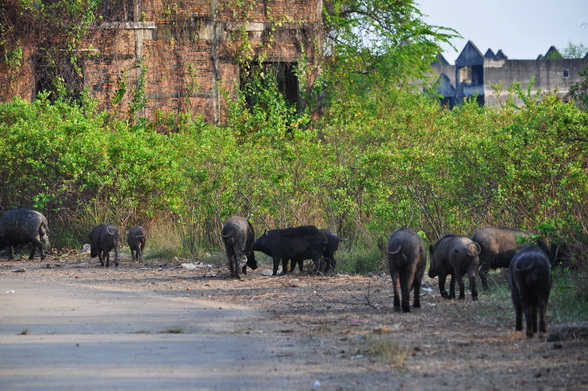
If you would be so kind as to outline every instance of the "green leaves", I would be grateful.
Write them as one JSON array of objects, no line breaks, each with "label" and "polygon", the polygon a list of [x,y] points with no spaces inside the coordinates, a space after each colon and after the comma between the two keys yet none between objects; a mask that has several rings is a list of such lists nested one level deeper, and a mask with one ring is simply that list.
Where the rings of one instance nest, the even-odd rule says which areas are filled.
[{"label": "green leaves", "polygon": [[393,109],[402,100],[399,96],[421,91],[423,86],[415,80],[429,80],[430,65],[440,50],[440,43],[447,42],[457,35],[454,30],[428,25],[422,21],[422,15],[412,0],[393,1],[389,0],[336,0],[325,2],[324,21],[327,38],[329,58],[325,70],[329,88],[329,101],[332,109],[347,112],[349,108],[364,108],[367,115],[380,115],[385,111]]}]

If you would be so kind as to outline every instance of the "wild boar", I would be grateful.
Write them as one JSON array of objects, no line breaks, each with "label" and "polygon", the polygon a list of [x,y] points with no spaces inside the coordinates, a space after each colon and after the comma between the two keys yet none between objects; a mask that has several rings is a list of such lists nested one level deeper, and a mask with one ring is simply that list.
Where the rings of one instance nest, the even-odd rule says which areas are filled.
[{"label": "wild boar", "polygon": [[13,209],[5,212],[0,219],[0,249],[4,248],[8,248],[8,253],[9,259],[13,259],[13,249],[14,247],[30,243],[32,244],[32,250],[29,259],[32,260],[37,249],[41,255],[41,260],[45,259],[45,253],[43,247],[44,242],[48,247],[48,223],[46,217],[39,212],[28,209]]},{"label": "wild boar", "polygon": [[[327,272],[331,269],[335,272],[336,264],[335,253],[338,249],[340,242],[346,240],[340,238],[337,234],[327,229],[319,229],[324,234],[327,241],[321,262],[321,271]],[[297,262],[299,267],[299,271],[303,272],[303,264],[304,260],[299,260],[296,262],[292,259],[290,271],[294,271]]]},{"label": "wild boar", "polygon": [[315,273],[320,270],[321,262],[321,257],[324,253],[327,242],[325,235],[319,229],[311,225],[292,228],[268,230],[254,242],[253,250],[265,253],[273,258],[273,275],[276,275],[280,262],[280,258],[282,261],[282,274],[286,274],[288,270],[288,259],[294,262],[301,262],[306,259],[312,259],[315,265]]},{"label": "wild boar", "polygon": [[98,256],[102,266],[109,267],[110,263],[110,251],[114,250],[115,253],[114,264],[117,268],[119,263],[118,256],[118,251],[121,239],[119,230],[115,225],[109,224],[101,224],[94,228],[90,234],[91,258]]},{"label": "wild boar", "polygon": [[229,265],[230,272],[232,277],[239,279],[239,274],[240,262],[244,257],[246,261],[242,268],[242,274],[247,274],[247,265],[253,270],[257,269],[257,263],[253,249],[253,245],[255,238],[254,230],[249,221],[242,217],[234,216],[227,220],[223,227],[221,235],[224,243]]},{"label": "wild boar", "polygon": [[480,245],[480,266],[479,275],[484,290],[488,290],[487,276],[490,269],[504,268],[508,268],[511,260],[515,254],[518,246],[517,241],[518,237],[529,237],[529,232],[513,228],[484,227],[475,231],[471,239]]},{"label": "wild boar", "polygon": [[[401,228],[392,233],[389,238],[387,250],[389,271],[392,279],[394,292],[394,311],[410,312],[409,294],[412,289],[414,295],[413,308],[420,308],[420,292],[422,279],[426,268],[426,255],[423,239],[414,231],[407,228]],[[400,297],[402,297],[402,304],[400,298]]]},{"label": "wild boar", "polygon": [[[546,247],[542,248],[537,245],[524,245],[519,248],[516,254],[511,260],[509,268],[509,283],[511,291],[511,295],[516,314],[516,321],[515,330],[519,331],[522,330],[522,314],[524,313],[526,324],[526,333],[527,337],[532,337],[538,330],[544,334],[546,331],[546,309],[549,297],[552,282],[550,261]],[[539,317],[539,328],[537,322],[537,317]]]},{"label": "wild boar", "polygon": [[323,255],[323,260],[326,265],[325,272],[328,272],[331,267],[334,272],[336,267],[337,262],[335,258],[335,253],[339,247],[339,243],[345,240],[341,238],[335,233],[327,229],[321,229],[320,231],[324,234],[327,241]]},{"label": "wild boar", "polygon": [[131,252],[132,260],[135,261],[143,261],[143,255],[147,237],[147,233],[146,229],[141,226],[136,226],[127,232],[127,243]]},{"label": "wild boar", "polygon": [[[480,248],[479,244],[464,236],[452,235],[446,235],[435,244],[430,246],[431,261],[428,275],[432,278],[439,276],[439,287],[440,293],[443,298],[450,299],[455,298],[455,285],[456,279],[460,289],[459,299],[465,299],[465,289],[463,279],[466,274],[469,276],[471,294],[473,300],[477,300],[478,296],[475,279],[480,262],[479,260]],[[449,295],[445,289],[445,284],[447,275],[452,275]]]}]

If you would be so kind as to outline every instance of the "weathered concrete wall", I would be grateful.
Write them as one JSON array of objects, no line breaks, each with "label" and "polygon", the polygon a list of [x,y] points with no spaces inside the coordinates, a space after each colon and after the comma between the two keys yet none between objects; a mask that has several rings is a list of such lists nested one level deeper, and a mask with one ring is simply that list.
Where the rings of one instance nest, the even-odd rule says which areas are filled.
[{"label": "weathered concrete wall", "polygon": [[[516,60],[483,58],[473,43],[468,42],[454,65],[442,65],[435,63],[432,67],[434,72],[438,75],[445,75],[450,82],[455,91],[455,95],[451,95],[453,91],[449,86],[445,85],[438,91],[447,99],[454,99],[459,103],[463,98],[478,94],[480,103],[489,106],[498,105],[505,102],[508,96],[508,88],[518,82],[525,91],[533,79],[532,93],[539,91],[558,90],[558,95],[567,100],[570,87],[584,79],[579,73],[588,66],[588,58],[580,59],[554,60],[539,59],[535,60]],[[481,70],[481,74],[476,76],[476,80],[480,79],[484,82],[465,82],[456,75],[456,69],[471,72]],[[514,103],[520,106],[523,102],[515,98]],[[497,91],[494,86],[502,86],[502,91]],[[483,64],[481,69],[478,64]]]},{"label": "weathered concrete wall", "polygon": [[[20,66],[14,67],[10,67],[0,62],[0,100],[5,102],[10,100],[14,97],[18,97],[29,100],[34,99],[34,92],[35,84],[34,79],[32,76],[34,72],[33,66],[33,62],[25,60]],[[25,49],[23,52],[24,59],[32,57],[32,49]]]},{"label": "weathered concrete wall", "polygon": [[[194,117],[200,115],[212,122],[221,122],[223,117],[222,91],[233,93],[239,82],[240,71],[236,58],[241,55],[256,61],[283,62],[315,61],[322,36],[322,0],[269,0],[244,2],[244,6],[235,6],[235,0],[133,0],[133,11],[125,13],[133,20],[115,21],[104,19],[93,26],[84,39],[79,56],[84,86],[101,106],[121,115],[127,113],[141,77],[145,80],[144,95],[148,100],[141,114],[153,119],[157,110],[193,113]],[[6,101],[16,94],[31,100],[35,93],[35,78],[31,53],[27,53],[23,65],[15,71],[0,69],[0,100]],[[123,85],[127,90],[121,103],[113,104],[113,98]]]},{"label": "weathered concrete wall", "polygon": [[[484,68],[485,83],[484,84],[486,100],[486,105],[496,105],[503,101],[507,98],[508,92],[503,90],[498,99],[492,86],[502,83],[505,89],[509,87],[515,82],[520,83],[522,87],[525,91],[533,80],[533,85],[531,89],[532,93],[536,93],[538,90],[545,91],[558,89],[558,95],[565,99],[569,92],[569,88],[584,79],[578,73],[588,66],[588,60],[584,59],[552,60],[542,60],[517,60],[485,61]],[[520,104],[523,102],[517,100],[514,104]],[[565,70],[567,73],[567,77],[563,75]]]},{"label": "weathered concrete wall", "polygon": [[[146,71],[147,82],[145,91],[147,103],[143,114],[151,118],[157,110],[195,113],[213,122],[221,122],[223,115],[222,91],[233,93],[239,82],[239,67],[235,60],[237,55],[261,56],[267,61],[295,62],[302,59],[304,49],[306,58],[314,59],[316,55],[312,41],[319,38],[320,29],[316,27],[320,19],[321,1],[288,1],[280,0],[253,2],[247,8],[231,6],[231,2],[214,0],[205,1],[197,0],[178,2],[166,0],[151,0],[141,2],[141,18],[154,25],[152,30],[136,28],[121,32],[121,38],[130,44],[119,43],[116,52],[125,57],[134,57],[135,65],[134,72],[128,72],[134,66],[123,61],[112,69],[103,71],[102,79],[107,79],[108,94],[99,98],[108,106],[108,97],[113,95],[113,86],[122,69],[126,69],[130,86],[135,85],[141,71]],[[135,63],[145,55],[141,68]],[[126,110],[129,98],[123,102],[122,111]],[[94,46],[101,47],[101,42],[95,42]],[[134,53],[131,45],[134,39]],[[279,27],[273,21],[279,21]]]},{"label": "weathered concrete wall", "polygon": [[129,103],[132,87],[136,85],[138,70],[137,63],[143,52],[145,39],[152,39],[155,23],[132,23],[123,23],[104,24],[90,30],[83,45],[88,49],[93,47],[97,50],[88,52],[83,58],[84,85],[90,92],[92,96],[98,100],[103,108],[113,108],[112,101],[119,87],[118,82],[122,76],[126,81],[128,95],[119,109],[126,111]]},{"label": "weathered concrete wall", "polygon": [[451,83],[454,89],[455,87],[456,79],[455,66],[451,65],[444,65],[436,64],[433,68],[437,75],[445,74]]}]

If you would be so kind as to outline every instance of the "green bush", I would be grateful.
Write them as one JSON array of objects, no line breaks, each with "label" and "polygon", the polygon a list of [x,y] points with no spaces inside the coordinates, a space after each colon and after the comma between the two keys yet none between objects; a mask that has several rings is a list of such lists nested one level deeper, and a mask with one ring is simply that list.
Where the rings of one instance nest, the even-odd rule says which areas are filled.
[{"label": "green bush", "polygon": [[[90,108],[41,98],[30,104],[18,99],[0,106],[0,175],[6,179],[0,193],[3,208],[32,207],[49,214],[56,246],[71,246],[75,238],[82,242],[93,225],[110,221],[127,228],[137,224],[154,224],[159,220],[173,222],[183,251],[196,253],[222,245],[218,233],[225,219],[237,213],[249,217],[257,231],[311,223],[335,231],[353,243],[368,243],[401,227],[412,227],[432,242],[445,233],[471,234],[475,228],[485,225],[508,225],[532,230],[548,223],[551,236],[567,242],[580,264],[585,258],[586,233],[584,227],[588,184],[586,143],[588,123],[587,114],[546,94],[541,101],[527,99],[525,107],[493,109],[467,104],[451,112],[438,110],[434,103],[412,98],[409,106],[375,116],[365,114],[354,120],[325,116],[319,126],[308,128],[306,120],[292,120],[301,115],[287,110],[279,114],[290,118],[245,128],[241,122],[216,127],[197,121],[143,121],[134,126],[112,120]],[[356,270],[370,269],[358,258]],[[253,108],[241,106],[240,115]]]}]

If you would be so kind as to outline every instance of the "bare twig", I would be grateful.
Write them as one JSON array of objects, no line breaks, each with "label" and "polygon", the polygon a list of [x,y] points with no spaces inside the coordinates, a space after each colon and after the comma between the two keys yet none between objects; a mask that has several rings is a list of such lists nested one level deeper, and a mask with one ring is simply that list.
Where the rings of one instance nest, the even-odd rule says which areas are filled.
[{"label": "bare twig", "polygon": [[370,293],[371,281],[368,281],[368,291],[365,297],[366,297],[366,300],[367,304],[378,311],[380,311],[380,308],[376,305],[372,304],[370,300]]}]

